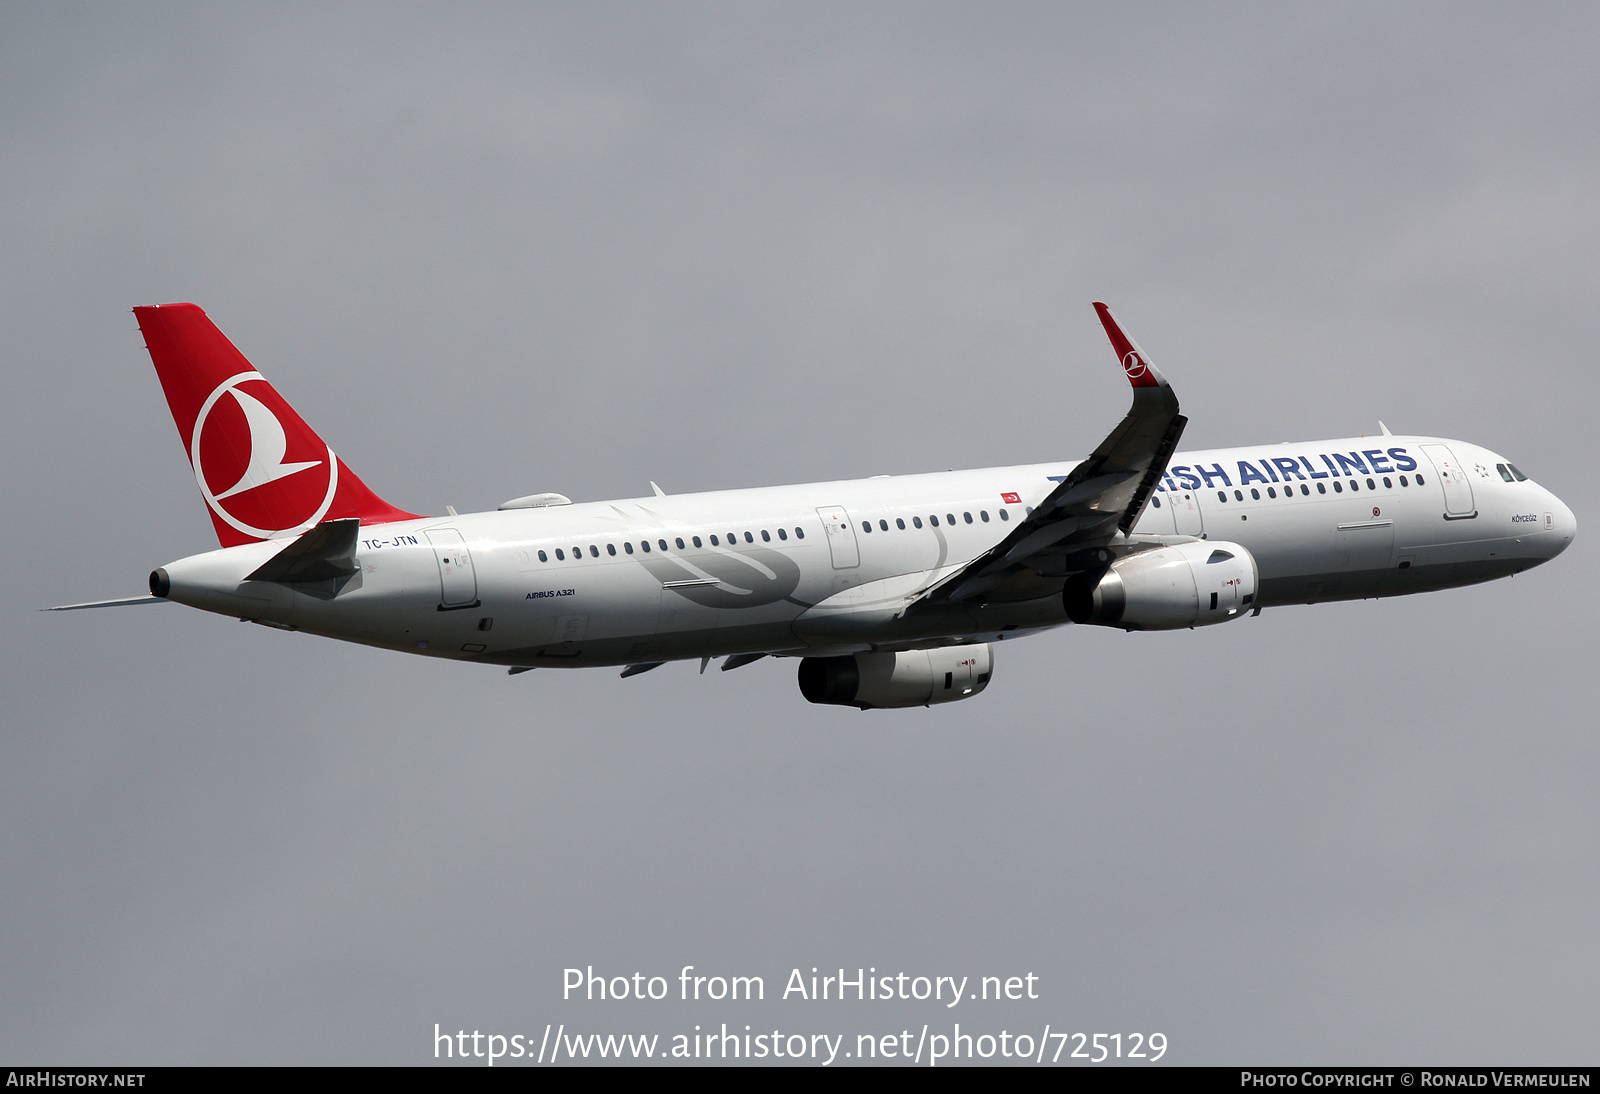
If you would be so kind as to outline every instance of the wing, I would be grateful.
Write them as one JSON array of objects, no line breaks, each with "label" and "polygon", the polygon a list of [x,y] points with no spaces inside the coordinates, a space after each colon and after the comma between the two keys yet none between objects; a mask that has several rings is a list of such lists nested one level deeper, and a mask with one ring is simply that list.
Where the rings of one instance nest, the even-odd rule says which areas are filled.
[{"label": "wing", "polygon": [[1187,420],[1180,413],[1176,395],[1142,349],[1126,335],[1105,304],[1096,302],[1095,308],[1133,389],[1133,404],[1125,417],[1095,450],[998,544],[926,592],[923,603],[962,601],[993,594],[1009,599],[1041,594],[1036,588],[1040,577],[1063,576],[1072,569],[1071,555],[1107,542],[1118,533],[1127,534],[1139,518],[1178,443]]}]

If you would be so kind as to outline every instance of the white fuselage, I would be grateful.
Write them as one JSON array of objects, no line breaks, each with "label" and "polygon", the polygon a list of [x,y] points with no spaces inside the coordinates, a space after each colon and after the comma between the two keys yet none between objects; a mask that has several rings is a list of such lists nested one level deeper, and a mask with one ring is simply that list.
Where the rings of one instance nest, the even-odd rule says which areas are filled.
[{"label": "white fuselage", "polygon": [[[1068,622],[1059,593],[902,615],[906,600],[993,546],[1076,465],[1056,463],[504,510],[361,527],[355,575],[337,588],[291,587],[243,578],[283,547],[281,540],[208,552],[166,566],[170,599],[220,613],[377,646],[449,658],[517,666],[617,665],[740,653],[836,654],[1011,638]],[[1260,578],[1255,607],[1401,594],[1475,583],[1525,570],[1559,554],[1576,534],[1573,514],[1557,497],[1531,481],[1503,481],[1504,458],[1469,443],[1422,437],[1382,436],[1176,454],[1132,536],[1204,538],[1241,544],[1253,555]]]}]

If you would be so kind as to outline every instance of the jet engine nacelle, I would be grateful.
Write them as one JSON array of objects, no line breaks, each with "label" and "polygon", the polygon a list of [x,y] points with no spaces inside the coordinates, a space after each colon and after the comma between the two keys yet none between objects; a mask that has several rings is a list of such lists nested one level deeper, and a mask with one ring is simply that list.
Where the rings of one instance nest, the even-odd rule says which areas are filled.
[{"label": "jet engine nacelle", "polygon": [[864,653],[850,656],[803,658],[797,675],[803,696],[812,703],[856,706],[862,709],[916,707],[970,698],[985,689],[992,673],[992,648],[988,643],[909,651]]},{"label": "jet engine nacelle", "polygon": [[1253,557],[1245,547],[1232,542],[1198,541],[1138,553],[1119,560],[1101,575],[1084,574],[1069,579],[1062,594],[1066,614],[1076,623],[1120,627],[1129,630],[1157,630],[1186,628],[1223,622],[1240,617],[1256,598],[1258,574]]}]

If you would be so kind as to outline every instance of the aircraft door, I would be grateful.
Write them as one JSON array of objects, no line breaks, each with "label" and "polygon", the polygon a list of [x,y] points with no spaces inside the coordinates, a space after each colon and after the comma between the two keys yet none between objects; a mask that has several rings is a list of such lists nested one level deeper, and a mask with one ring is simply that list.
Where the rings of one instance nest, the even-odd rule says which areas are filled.
[{"label": "aircraft door", "polygon": [[1462,467],[1447,446],[1440,444],[1425,444],[1420,447],[1428,457],[1433,466],[1444,493],[1447,519],[1467,519],[1477,515],[1471,486]]},{"label": "aircraft door", "polygon": [[1203,530],[1201,513],[1194,492],[1190,490],[1180,488],[1174,491],[1167,491],[1161,494],[1165,503],[1172,506],[1177,534],[1197,537],[1201,535]]},{"label": "aircraft door", "polygon": [[1169,535],[1174,533],[1174,515],[1169,496],[1158,491],[1149,500],[1132,531],[1138,534],[1148,534]]},{"label": "aircraft door", "polygon": [[822,520],[831,554],[833,569],[844,569],[857,567],[860,563],[859,546],[847,512],[842,506],[819,507],[817,511]]},{"label": "aircraft door", "polygon": [[452,529],[437,529],[426,533],[435,554],[441,581],[441,609],[463,608],[473,606],[478,603],[475,571],[470,553],[459,531]]},{"label": "aircraft door", "polygon": [[1384,571],[1389,568],[1395,535],[1394,522],[1385,518],[1342,523],[1337,525],[1336,541],[1340,570],[1345,572]]}]

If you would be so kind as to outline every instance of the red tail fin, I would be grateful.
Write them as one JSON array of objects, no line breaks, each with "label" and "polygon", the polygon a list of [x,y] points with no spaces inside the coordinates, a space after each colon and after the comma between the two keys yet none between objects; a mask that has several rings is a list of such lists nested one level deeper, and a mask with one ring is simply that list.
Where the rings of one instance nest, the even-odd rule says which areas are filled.
[{"label": "red tail fin", "polygon": [[299,534],[323,520],[355,517],[367,524],[409,519],[415,516],[390,506],[364,485],[286,402],[195,304],[183,303],[133,309],[223,547]]}]

